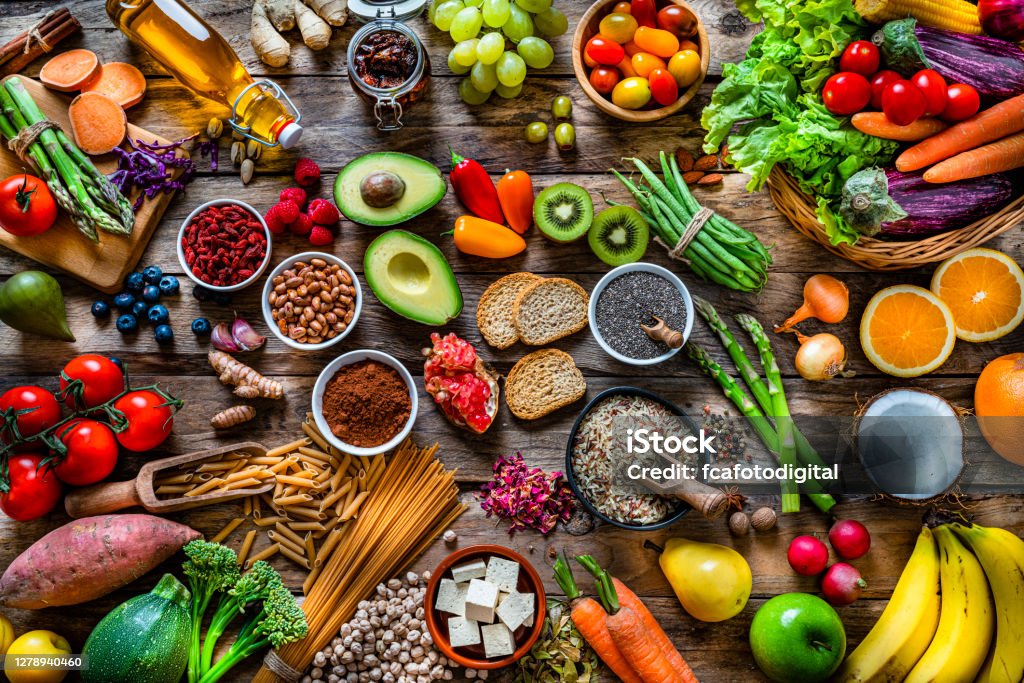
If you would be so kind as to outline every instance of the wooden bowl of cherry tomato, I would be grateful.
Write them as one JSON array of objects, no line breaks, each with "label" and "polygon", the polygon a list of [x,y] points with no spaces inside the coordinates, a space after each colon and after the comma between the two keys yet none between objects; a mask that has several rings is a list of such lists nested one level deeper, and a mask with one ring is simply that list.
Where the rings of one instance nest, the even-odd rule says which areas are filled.
[{"label": "wooden bowl of cherry tomato", "polygon": [[576,28],[573,43],[573,64],[576,77],[587,96],[604,112],[621,120],[632,122],[650,122],[660,120],[677,112],[695,96],[703,83],[708,70],[710,49],[705,27],[691,7],[683,0],[598,0],[585,13]]}]

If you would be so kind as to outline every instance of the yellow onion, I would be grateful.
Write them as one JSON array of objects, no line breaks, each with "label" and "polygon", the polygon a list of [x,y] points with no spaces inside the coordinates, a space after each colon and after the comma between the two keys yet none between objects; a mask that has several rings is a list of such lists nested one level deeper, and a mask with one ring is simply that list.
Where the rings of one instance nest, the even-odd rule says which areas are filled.
[{"label": "yellow onion", "polygon": [[795,365],[798,372],[805,379],[815,381],[827,381],[838,375],[845,377],[852,377],[854,373],[845,371],[847,356],[846,350],[842,342],[834,335],[827,333],[821,333],[808,337],[794,330],[801,344],[795,359]]}]

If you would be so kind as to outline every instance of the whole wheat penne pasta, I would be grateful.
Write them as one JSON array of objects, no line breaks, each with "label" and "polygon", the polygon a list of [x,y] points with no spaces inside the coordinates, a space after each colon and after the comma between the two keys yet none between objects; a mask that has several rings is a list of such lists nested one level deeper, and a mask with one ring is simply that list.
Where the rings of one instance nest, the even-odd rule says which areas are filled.
[{"label": "whole wheat penne pasta", "polygon": [[224,480],[219,478],[213,478],[183,494],[186,497],[191,497],[201,495],[221,486],[224,484]]},{"label": "whole wheat penne pasta", "polygon": [[224,527],[208,540],[213,543],[220,543],[225,539],[239,526],[246,520],[241,517],[231,519]]},{"label": "whole wheat penne pasta", "polygon": [[285,485],[279,480],[277,480],[275,487],[271,495],[271,499],[275,498],[280,497],[284,494]]},{"label": "whole wheat penne pasta", "polygon": [[153,482],[157,485],[176,485],[190,483],[194,477],[194,473],[188,472],[171,476],[164,476],[156,478]]},{"label": "whole wheat penne pasta", "polygon": [[313,585],[319,576],[322,570],[322,565],[314,567],[308,575],[303,584],[303,594],[308,595]]},{"label": "whole wheat penne pasta", "polygon": [[[263,478],[259,472],[251,470],[245,469],[227,475],[223,477],[225,482],[229,483],[249,478],[258,479]],[[267,476],[271,476],[269,472]]]},{"label": "whole wheat penne pasta", "polygon": [[282,456],[255,456],[249,458],[247,462],[249,465],[270,466],[277,464],[282,460]]},{"label": "whole wheat penne pasta", "polygon": [[185,483],[187,484],[166,484],[158,486],[154,491],[156,495],[174,495],[186,493],[194,488],[194,485]]},{"label": "whole wheat penne pasta", "polygon": [[326,468],[321,471],[314,477],[314,481],[319,484],[321,484],[321,489],[325,485],[329,485],[329,481],[333,473],[333,472],[330,468]]},{"label": "whole wheat penne pasta", "polygon": [[225,471],[225,474],[230,474],[238,471],[242,469],[245,465],[245,461],[239,460],[231,464],[231,467]]},{"label": "whole wheat penne pasta", "polygon": [[314,563],[314,567],[321,566],[327,559],[347,534],[347,530],[343,529],[335,529],[329,532],[326,539],[319,550],[316,562]]},{"label": "whole wheat penne pasta", "polygon": [[287,510],[290,517],[299,517],[310,520],[318,521],[327,520],[327,514],[316,509],[303,506],[287,506]]},{"label": "whole wheat penne pasta", "polygon": [[268,538],[273,542],[277,543],[284,548],[286,547],[302,557],[305,553],[304,543],[296,543],[276,531],[272,530],[267,533]]},{"label": "whole wheat penne pasta", "polygon": [[339,517],[335,516],[331,516],[328,520],[322,523],[325,530],[329,532],[335,528],[338,524],[342,523]]},{"label": "whole wheat penne pasta", "polygon": [[288,485],[304,488],[320,488],[320,484],[307,477],[303,477],[299,475],[277,475],[278,481]]},{"label": "whole wheat penne pasta", "polygon": [[333,506],[341,499],[346,496],[353,486],[353,481],[349,479],[346,483],[332,493],[328,494],[321,503],[320,510],[325,511]]},{"label": "whole wheat penne pasta", "polygon": [[361,491],[355,498],[344,510],[339,517],[343,520],[341,521],[346,521],[355,516],[360,506],[369,495],[369,491]]},{"label": "whole wheat penne pasta", "polygon": [[310,568],[314,567],[317,557],[316,548],[311,534],[307,533],[304,539],[304,547],[306,551],[306,557]]},{"label": "whole wheat penne pasta", "polygon": [[275,531],[279,534],[283,535],[293,542],[294,545],[301,548],[303,545],[303,539],[293,531],[284,523],[279,523],[275,525]]},{"label": "whole wheat penne pasta", "polygon": [[250,497],[245,500],[249,500],[251,502],[252,512],[252,516],[257,519],[261,518],[262,513],[261,498],[257,497]]},{"label": "whole wheat penne pasta", "polygon": [[252,497],[247,497],[243,499],[243,516],[252,516]]},{"label": "whole wheat penne pasta", "polygon": [[318,432],[313,425],[304,422],[302,425],[302,429],[313,442],[317,444],[322,451],[328,451],[329,446],[325,439]]},{"label": "whole wheat penne pasta", "polygon": [[359,473],[356,479],[357,486],[359,491],[362,492],[366,490],[367,478],[366,469],[360,469]]},{"label": "whole wheat penne pasta", "polygon": [[281,545],[280,550],[281,554],[297,565],[306,569],[310,569],[309,563],[305,556],[301,553],[296,552],[291,548],[289,546]]},{"label": "whole wheat penne pasta", "polygon": [[300,447],[296,450],[301,454],[322,462],[330,462],[331,458],[330,454],[321,450],[305,447]]},{"label": "whole wheat penne pasta", "polygon": [[229,462],[216,461],[214,462],[205,462],[197,467],[195,471],[200,473],[207,472],[219,473],[231,469],[235,463]]},{"label": "whole wheat penne pasta", "polygon": [[271,493],[264,493],[259,495],[259,499],[262,503],[267,505],[268,507],[273,508],[274,506],[273,501],[273,497]]},{"label": "whole wheat penne pasta", "polygon": [[229,453],[220,455],[219,459],[227,461],[242,459],[248,459],[253,457],[251,453],[236,451],[234,451]]},{"label": "whole wheat penne pasta", "polygon": [[281,460],[275,464],[269,467],[268,470],[276,474],[290,468],[292,462],[294,462],[292,458],[286,458]]},{"label": "whole wheat penne pasta", "polygon": [[250,487],[257,487],[261,485],[261,480],[251,477],[228,482],[222,487],[225,490],[231,490],[242,489]]},{"label": "whole wheat penne pasta", "polygon": [[360,460],[362,469],[369,470],[372,460],[371,456],[358,456],[359,460]]},{"label": "whole wheat penne pasta", "polygon": [[[300,491],[299,487],[288,485],[290,486],[284,486],[282,490],[281,495],[276,497],[287,497],[295,495],[299,493]],[[305,489],[302,490],[305,491]]]},{"label": "whole wheat penne pasta", "polygon": [[358,458],[352,458],[349,465],[348,470],[351,476],[356,477],[362,467],[361,462]]},{"label": "whole wheat penne pasta", "polygon": [[284,507],[294,505],[300,505],[313,501],[313,496],[306,494],[297,494],[293,495],[274,499],[275,504]]},{"label": "whole wheat penne pasta", "polygon": [[342,469],[335,469],[332,474],[328,488],[333,492],[337,491],[341,485],[342,480],[345,476],[345,471]]},{"label": "whole wheat penne pasta", "polygon": [[321,531],[326,531],[324,524],[320,522],[293,522],[288,525],[291,529],[297,532],[302,531],[316,532]]},{"label": "whole wheat penne pasta", "polygon": [[238,563],[244,566],[246,560],[251,551],[257,532],[255,529],[248,532],[245,537],[238,555]]},{"label": "whole wheat penne pasta", "polygon": [[280,522],[287,522],[289,518],[282,516],[264,516],[254,520],[254,524],[261,527],[273,526]]},{"label": "whole wheat penne pasta", "polygon": [[209,481],[215,477],[214,473],[205,472],[199,473],[194,477],[201,482]]},{"label": "whole wheat penne pasta", "polygon": [[309,437],[303,437],[292,442],[273,448],[266,453],[266,457],[279,457],[290,453],[296,450],[300,447],[309,445],[310,441]]},{"label": "whole wheat penne pasta", "polygon": [[255,562],[268,559],[279,553],[281,547],[277,544],[272,544],[248,558],[244,567],[246,569],[250,569]]}]

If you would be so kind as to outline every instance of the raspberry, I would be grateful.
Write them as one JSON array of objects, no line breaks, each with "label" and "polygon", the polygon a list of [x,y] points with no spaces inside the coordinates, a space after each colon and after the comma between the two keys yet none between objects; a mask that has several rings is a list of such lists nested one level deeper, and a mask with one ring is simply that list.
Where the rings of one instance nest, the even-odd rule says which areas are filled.
[{"label": "raspberry", "polygon": [[308,213],[316,224],[328,226],[336,224],[340,219],[340,214],[338,210],[330,201],[323,199],[315,199],[310,202],[308,209]]},{"label": "raspberry", "polygon": [[300,186],[307,187],[317,182],[320,177],[320,170],[318,166],[312,159],[306,158],[300,158],[296,164],[294,174],[295,180]]},{"label": "raspberry", "polygon": [[298,205],[300,209],[306,204],[307,198],[306,192],[300,188],[286,188],[281,192],[279,197],[280,201],[292,201]]},{"label": "raspberry", "polygon": [[331,230],[324,226],[320,225],[314,225],[309,235],[309,239],[310,243],[316,246],[324,246],[333,242],[334,236]]},{"label": "raspberry", "polygon": [[305,213],[299,213],[295,221],[289,226],[292,233],[298,235],[308,235],[313,228],[313,222],[309,215]]},{"label": "raspberry", "polygon": [[284,220],[280,203],[271,207],[265,214],[264,219],[271,233],[278,234],[284,233],[287,229],[290,221]]},{"label": "raspberry", "polygon": [[279,202],[277,206],[279,215],[284,222],[289,225],[297,219],[301,209],[297,203],[291,200],[286,200]]}]

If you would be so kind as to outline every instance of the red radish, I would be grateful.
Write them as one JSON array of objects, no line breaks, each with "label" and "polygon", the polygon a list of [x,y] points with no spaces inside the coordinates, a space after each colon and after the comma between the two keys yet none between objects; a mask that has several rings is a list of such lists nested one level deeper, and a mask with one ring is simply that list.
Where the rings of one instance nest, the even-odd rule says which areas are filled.
[{"label": "red radish", "polygon": [[851,604],[858,599],[867,584],[857,569],[848,563],[841,562],[830,566],[822,580],[822,591],[827,601],[834,606],[843,606]]},{"label": "red radish", "polygon": [[847,560],[857,559],[867,553],[871,543],[870,534],[864,525],[854,520],[840,520],[833,525],[829,532],[829,541],[833,548],[840,557]]},{"label": "red radish", "polygon": [[789,547],[787,555],[790,566],[799,574],[806,576],[812,576],[817,575],[824,571],[828,563],[828,550],[824,543],[813,536],[804,535],[794,538]]}]

